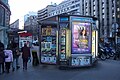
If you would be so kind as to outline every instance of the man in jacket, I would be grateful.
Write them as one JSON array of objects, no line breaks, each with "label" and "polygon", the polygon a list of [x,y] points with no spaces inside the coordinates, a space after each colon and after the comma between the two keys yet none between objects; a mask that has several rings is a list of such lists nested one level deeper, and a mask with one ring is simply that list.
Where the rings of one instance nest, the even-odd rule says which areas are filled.
[{"label": "man in jacket", "polygon": [[30,48],[26,46],[28,45],[26,44],[25,43],[23,48],[22,46],[22,53],[23,65],[23,70],[27,70],[27,63],[30,57],[31,57],[30,54]]}]

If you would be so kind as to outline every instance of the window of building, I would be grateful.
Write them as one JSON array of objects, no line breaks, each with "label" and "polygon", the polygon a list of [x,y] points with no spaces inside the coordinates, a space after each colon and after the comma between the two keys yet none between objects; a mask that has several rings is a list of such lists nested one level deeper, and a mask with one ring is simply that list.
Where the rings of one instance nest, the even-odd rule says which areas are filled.
[{"label": "window of building", "polygon": [[103,9],[102,12],[103,13],[106,11]]},{"label": "window of building", "polygon": [[114,12],[112,16],[115,17],[115,13]]},{"label": "window of building", "polygon": [[116,1],[112,0],[113,4],[116,3],[114,2]]},{"label": "window of building", "polygon": [[55,14],[53,11],[53,16]]},{"label": "window of building", "polygon": [[102,35],[104,35],[104,28],[102,31]]},{"label": "window of building", "polygon": [[55,13],[57,14],[57,10]]},{"label": "window of building", "polygon": [[87,2],[85,4],[87,7]]},{"label": "window of building", "polygon": [[117,1],[117,5],[119,5],[120,1]]},{"label": "window of building", "polygon": [[117,11],[120,11],[120,8],[117,8]]},{"label": "window of building", "polygon": [[74,1],[72,1],[72,4],[74,4]]},{"label": "window of building", "polygon": [[102,2],[102,6],[104,3],[105,2]]},{"label": "window of building", "polygon": [[66,8],[63,10],[66,11]]},{"label": "window of building", "polygon": [[101,8],[104,9],[104,7]]},{"label": "window of building", "polygon": [[117,18],[120,18],[120,15],[117,15]]},{"label": "window of building", "polygon": [[105,4],[103,4],[103,7],[105,7]]},{"label": "window of building", "polygon": [[94,9],[95,11],[95,7],[94,5]]},{"label": "window of building", "polygon": [[57,12],[60,14],[60,11]]},{"label": "window of building", "polygon": [[80,5],[81,4],[76,4],[76,7],[79,7]]},{"label": "window of building", "polygon": [[103,18],[105,18],[105,15],[103,15]]},{"label": "window of building", "polygon": [[79,2],[81,0],[75,0],[75,2]]},{"label": "window of building", "polygon": [[93,4],[95,5],[96,4],[94,0]]},{"label": "window of building", "polygon": [[0,8],[0,25],[4,26],[5,24],[4,25],[5,19],[5,11],[3,7],[1,5]]},{"label": "window of building", "polygon": [[71,9],[75,8],[75,5],[74,5],[70,7],[72,8]]}]

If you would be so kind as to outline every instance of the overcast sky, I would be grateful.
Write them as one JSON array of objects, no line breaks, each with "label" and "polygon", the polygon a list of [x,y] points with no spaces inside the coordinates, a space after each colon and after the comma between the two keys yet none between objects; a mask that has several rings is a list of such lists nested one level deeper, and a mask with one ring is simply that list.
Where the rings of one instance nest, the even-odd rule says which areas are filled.
[{"label": "overcast sky", "polygon": [[22,17],[30,11],[36,12],[41,9],[45,8],[47,5],[51,4],[51,1],[53,3],[57,3],[58,4],[64,0],[9,0],[9,3],[11,12],[11,16],[10,23],[11,23],[18,19]]}]

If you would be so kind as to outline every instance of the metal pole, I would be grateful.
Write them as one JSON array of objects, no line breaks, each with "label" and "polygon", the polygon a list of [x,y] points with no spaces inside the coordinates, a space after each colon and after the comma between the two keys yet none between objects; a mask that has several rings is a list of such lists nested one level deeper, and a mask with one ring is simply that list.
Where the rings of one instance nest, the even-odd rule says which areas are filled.
[{"label": "metal pole", "polygon": [[115,26],[115,50],[117,53],[117,33],[116,24],[114,24]]},{"label": "metal pole", "polygon": [[116,26],[114,22],[115,32],[115,52],[116,50]]},{"label": "metal pole", "polygon": [[39,61],[41,65],[41,23],[38,21],[37,20],[38,24],[38,36],[39,48]]}]

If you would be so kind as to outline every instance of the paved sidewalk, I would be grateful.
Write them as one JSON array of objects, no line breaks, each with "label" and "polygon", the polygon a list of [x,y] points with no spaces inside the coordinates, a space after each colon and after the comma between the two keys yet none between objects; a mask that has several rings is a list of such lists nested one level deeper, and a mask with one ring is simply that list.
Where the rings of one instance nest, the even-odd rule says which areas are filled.
[{"label": "paved sidewalk", "polygon": [[97,66],[95,66],[91,68],[83,68],[79,69],[63,70],[59,70],[55,65],[51,65],[45,66],[46,65],[41,65],[34,67],[33,67],[31,63],[27,63],[30,65],[28,65],[28,69],[27,71],[23,71],[22,66],[22,59],[20,59],[21,64],[21,68],[20,69],[13,72],[12,73],[12,69],[9,74],[4,74],[0,75],[0,80],[120,80],[120,68],[119,70],[120,66],[120,61],[112,60],[98,61],[98,62]]},{"label": "paved sidewalk", "polygon": [[43,77],[44,79],[45,76],[44,77],[41,75],[41,71],[43,73],[48,71],[48,73],[50,69],[50,71],[53,70],[58,70],[58,68],[56,66],[52,65],[46,66],[44,65],[32,66],[32,62],[28,62],[28,69],[27,70],[23,70],[22,65],[22,60],[20,56],[20,68],[19,69],[14,71],[15,72],[12,72],[12,68],[10,69],[10,73],[5,73],[1,75],[0,76],[0,80],[43,80],[43,79],[39,79]]}]

